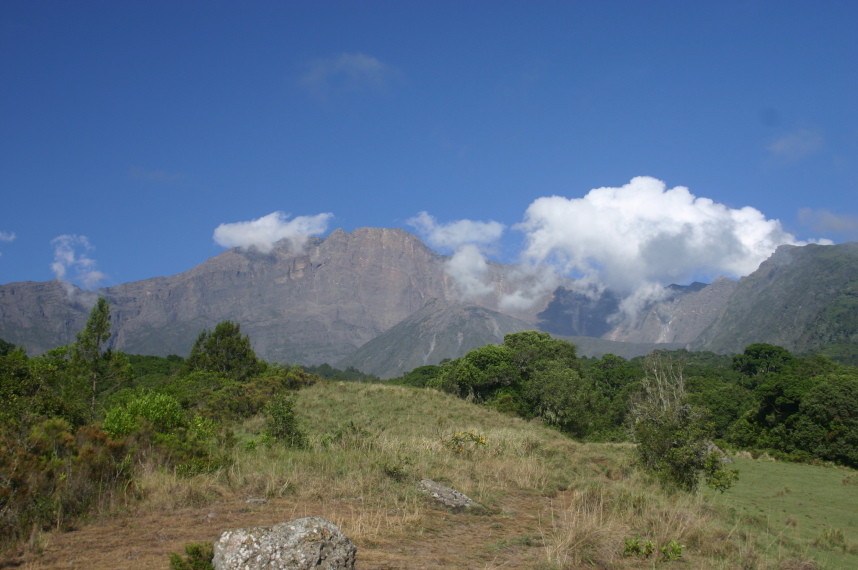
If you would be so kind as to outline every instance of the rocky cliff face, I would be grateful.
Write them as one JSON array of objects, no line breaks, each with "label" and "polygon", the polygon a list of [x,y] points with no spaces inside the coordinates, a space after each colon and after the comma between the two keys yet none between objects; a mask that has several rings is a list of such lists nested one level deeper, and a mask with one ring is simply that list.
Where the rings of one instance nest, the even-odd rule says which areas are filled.
[{"label": "rocky cliff face", "polygon": [[444,270],[448,259],[427,248],[417,237],[401,229],[362,228],[349,233],[337,229],[324,239],[312,239],[302,251],[291,251],[286,241],[265,255],[255,250],[231,249],[183,273],[125,284],[88,293],[59,282],[0,284],[0,337],[35,354],[73,341],[99,294],[110,300],[113,325],[112,347],[131,353],[186,356],[200,332],[226,319],[239,323],[261,358],[274,362],[353,365],[367,372],[386,376],[456,356],[490,342],[501,342],[506,333],[533,328],[576,339],[601,337],[601,344],[581,341],[595,351],[625,352],[607,341],[621,341],[638,351],[659,342],[664,348],[680,346],[734,353],[753,342],[771,342],[796,351],[832,343],[856,344],[858,332],[858,245],[783,247],[755,273],[737,282],[721,278],[710,285],[671,286],[665,299],[648,307],[632,322],[614,322],[619,300],[609,292],[594,300],[574,292],[568,283],[538,301],[530,308],[512,312],[501,310],[502,295],[514,292],[527,277],[515,266],[490,263],[484,277],[492,291],[463,305],[455,284]]},{"label": "rocky cliff face", "polygon": [[23,282],[0,285],[0,337],[8,342],[26,347],[31,354],[39,354],[74,340],[76,333],[84,328],[89,312],[97,299],[95,295],[87,295],[79,290],[68,289],[56,280],[48,282]]},{"label": "rocky cliff face", "polygon": [[[88,294],[77,290],[70,296],[60,283],[22,283],[0,286],[0,338],[25,345],[33,354],[74,340],[74,333],[82,328],[96,294],[105,296],[111,303],[114,347],[130,353],[187,355],[199,332],[227,319],[240,323],[260,356],[273,362],[335,363],[422,308],[431,298],[454,303],[458,291],[443,269],[446,258],[426,247],[416,236],[400,229],[362,228],[349,233],[337,229],[324,239],[311,240],[302,252],[291,251],[286,241],[266,255],[254,250],[231,249],[183,273],[119,285]],[[495,291],[473,301],[490,309],[498,308],[501,293],[515,288],[512,267],[491,263],[488,274]],[[532,313],[523,312],[524,318],[535,319]]]},{"label": "rocky cliff face", "polygon": [[337,229],[327,239],[311,241],[303,252],[292,252],[285,241],[267,255],[254,250],[231,249],[187,272],[165,279],[147,280],[108,289],[104,292],[116,308],[119,347],[160,354],[171,351],[186,355],[199,331],[227,319],[240,323],[243,331],[251,336],[255,350],[270,361],[314,363],[338,360],[417,310],[431,297],[445,298],[451,293],[443,272],[443,258],[427,248],[414,236],[402,230],[364,228],[349,234]]}]

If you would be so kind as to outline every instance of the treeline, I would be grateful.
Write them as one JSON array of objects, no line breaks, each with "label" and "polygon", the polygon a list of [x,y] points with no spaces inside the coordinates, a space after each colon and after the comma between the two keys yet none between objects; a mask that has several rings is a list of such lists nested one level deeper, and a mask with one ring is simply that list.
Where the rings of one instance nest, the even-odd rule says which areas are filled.
[{"label": "treeline", "polygon": [[649,356],[627,360],[609,353],[599,358],[577,357],[574,345],[541,332],[529,331],[507,335],[501,346],[489,345],[437,366],[422,366],[388,383],[439,389],[523,418],[537,418],[582,441],[627,441],[634,436],[635,410],[649,382],[655,381],[664,370],[670,370],[671,390],[682,392],[683,404],[701,410],[707,438],[729,447],[767,453],[791,461],[828,461],[858,469],[858,368],[837,363],[822,355],[798,357],[779,346],[753,343],[741,355],[729,356],[707,352],[657,351]]},{"label": "treeline", "polygon": [[134,498],[134,479],[144,469],[170,469],[185,477],[227,466],[235,439],[231,428],[237,421],[263,412],[268,425],[264,437],[267,443],[281,441],[290,445],[301,445],[303,440],[294,420],[289,392],[321,380],[298,367],[269,364],[257,358],[239,325],[228,321],[201,332],[188,358],[127,355],[107,348],[110,330],[108,301],[100,298],[75,342],[33,358],[6,341],[0,341],[0,543],[4,548],[47,528],[66,529],[93,509],[119,499]]}]

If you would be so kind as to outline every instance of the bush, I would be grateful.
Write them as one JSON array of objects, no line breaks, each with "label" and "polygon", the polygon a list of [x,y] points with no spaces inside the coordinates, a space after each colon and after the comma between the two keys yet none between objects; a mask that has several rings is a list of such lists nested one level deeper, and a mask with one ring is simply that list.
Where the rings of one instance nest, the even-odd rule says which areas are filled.
[{"label": "bush", "polygon": [[50,418],[34,425],[25,441],[16,441],[0,432],[0,542],[13,542],[25,536],[34,529],[58,528],[63,529],[123,488],[130,480],[132,475],[133,453],[127,441],[114,439],[97,426],[83,426],[76,430],[63,418]]},{"label": "bush", "polygon": [[296,447],[304,447],[306,443],[306,438],[299,426],[294,414],[294,399],[285,393],[279,393],[273,397],[267,406],[266,411],[267,418],[266,427],[266,434],[271,437],[289,446]]},{"label": "bush", "polygon": [[213,570],[213,547],[212,543],[190,543],[185,546],[185,557],[175,553],[169,555],[170,566],[171,570]]},{"label": "bush", "polygon": [[682,363],[653,352],[645,361],[644,368],[646,375],[642,382],[642,393],[630,412],[632,418],[631,433],[637,445],[637,455],[643,468],[657,477],[666,488],[673,488],[691,492],[697,489],[701,474],[705,474],[707,484],[723,492],[730,487],[737,476],[737,470],[726,468],[720,460],[720,454],[709,452],[708,434],[712,431],[707,412],[688,403],[684,385]]},{"label": "bush", "polygon": [[155,430],[159,432],[166,432],[182,425],[184,418],[184,413],[178,401],[170,395],[154,392],[142,394],[133,398],[125,405],[115,406],[108,411],[103,422],[104,430],[114,437],[123,437],[141,429],[139,419],[144,419],[151,423]]}]

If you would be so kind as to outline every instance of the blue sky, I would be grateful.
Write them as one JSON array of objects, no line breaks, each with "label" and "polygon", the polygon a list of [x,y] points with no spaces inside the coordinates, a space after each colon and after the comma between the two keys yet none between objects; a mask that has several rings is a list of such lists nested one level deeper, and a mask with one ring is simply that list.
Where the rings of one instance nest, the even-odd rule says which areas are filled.
[{"label": "blue sky", "polygon": [[274,238],[290,237],[298,248],[304,233],[326,234],[336,228],[401,227],[416,232],[440,252],[461,254],[457,267],[478,280],[485,259],[551,265],[562,274],[598,277],[610,286],[632,290],[641,285],[748,273],[780,243],[858,240],[858,2],[724,1],[434,2],[42,1],[3,0],[0,13],[0,283],[61,278],[83,287],[105,286],[184,271],[233,245],[263,248]]}]

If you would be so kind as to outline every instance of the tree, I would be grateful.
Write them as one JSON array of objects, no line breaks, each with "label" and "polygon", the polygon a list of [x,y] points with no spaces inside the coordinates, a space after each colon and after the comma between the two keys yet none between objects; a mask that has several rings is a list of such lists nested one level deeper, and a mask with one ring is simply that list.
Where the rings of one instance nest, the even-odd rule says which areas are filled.
[{"label": "tree", "polygon": [[96,420],[96,402],[98,395],[127,379],[130,373],[128,361],[121,353],[115,353],[105,347],[110,335],[110,311],[109,302],[100,296],[89,316],[84,329],[77,334],[77,339],[72,348],[72,363],[74,370],[86,381],[90,404],[89,411],[90,421]]},{"label": "tree", "polygon": [[16,349],[15,345],[4,340],[0,338],[0,356],[4,356],[11,353]]},{"label": "tree", "polygon": [[430,385],[453,393],[464,398],[471,398],[479,402],[483,402],[489,399],[500,389],[515,383],[518,379],[517,370],[513,363],[513,351],[506,347],[491,344],[468,352],[465,356],[455,359],[444,366],[441,374]]},{"label": "tree", "polygon": [[525,381],[532,372],[547,362],[555,362],[567,368],[580,371],[577,355],[577,346],[567,341],[552,338],[549,333],[534,331],[522,331],[522,332],[507,334],[504,338],[503,346],[512,350],[514,354],[513,361],[519,368]]},{"label": "tree", "polygon": [[748,377],[755,377],[763,374],[780,372],[794,362],[795,358],[789,351],[779,346],[763,343],[756,343],[746,347],[742,355],[733,356],[732,368]]},{"label": "tree", "polygon": [[262,362],[258,360],[251,346],[250,338],[246,335],[242,336],[239,324],[228,321],[224,321],[217,324],[213,332],[204,329],[198,337],[186,362],[187,372],[200,371],[214,372],[237,381],[244,381],[262,372],[264,367]]},{"label": "tree", "polygon": [[589,379],[583,378],[575,368],[568,366],[561,360],[550,360],[533,371],[528,380],[522,387],[523,397],[533,415],[540,417],[547,423],[574,437],[583,438],[604,427],[605,413],[605,402],[595,391]]},{"label": "tree", "polygon": [[720,454],[709,450],[708,435],[711,431],[707,413],[703,409],[693,406],[688,402],[683,374],[683,361],[654,352],[645,359],[641,395],[630,411],[632,419],[631,430],[633,439],[637,444],[636,452],[643,468],[658,477],[665,487],[693,491],[697,489],[701,474],[705,475],[707,484],[722,491],[729,487],[737,475],[737,471],[724,467],[720,460]]},{"label": "tree", "polygon": [[858,468],[858,373],[848,374],[844,373],[833,376],[810,390],[802,400],[793,438],[797,447],[825,460],[833,461],[854,468]]}]

